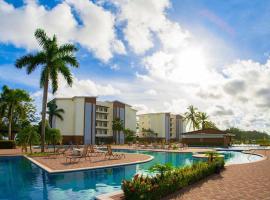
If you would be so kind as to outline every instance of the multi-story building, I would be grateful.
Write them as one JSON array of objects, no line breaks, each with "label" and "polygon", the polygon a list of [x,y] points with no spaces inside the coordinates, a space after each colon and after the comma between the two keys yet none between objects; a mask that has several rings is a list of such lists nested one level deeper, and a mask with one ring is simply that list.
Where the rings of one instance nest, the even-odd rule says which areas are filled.
[{"label": "multi-story building", "polygon": [[143,129],[144,130],[151,130],[155,133],[157,138],[166,139],[164,140],[169,141],[171,139],[175,139],[180,140],[181,138],[182,133],[185,131],[185,127],[184,123],[183,118],[181,115],[177,115],[169,113],[146,113],[148,114],[144,114],[138,115],[137,127],[138,126],[139,127],[137,132],[138,132],[139,137],[145,137]]},{"label": "multi-story building", "polygon": [[117,101],[96,101],[96,97],[86,97],[77,96],[70,98],[56,98],[54,99],[58,108],[64,109],[63,118],[64,120],[55,117],[53,120],[53,128],[57,128],[61,131],[63,138],[63,143],[66,144],[72,143],[75,144],[95,144],[101,142],[115,142],[119,144],[124,143],[124,136],[123,132],[113,131],[112,126],[114,119],[119,118],[123,123],[124,128],[129,129],[135,132],[136,130],[136,111],[131,106],[121,102]]}]

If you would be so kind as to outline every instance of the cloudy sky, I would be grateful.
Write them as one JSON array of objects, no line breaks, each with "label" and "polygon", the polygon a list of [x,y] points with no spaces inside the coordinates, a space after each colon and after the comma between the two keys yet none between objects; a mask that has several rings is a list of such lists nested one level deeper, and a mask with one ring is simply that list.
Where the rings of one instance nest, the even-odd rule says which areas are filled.
[{"label": "cloudy sky", "polygon": [[77,55],[80,65],[79,69],[72,70],[74,77],[74,83],[72,88],[68,88],[60,76],[60,88],[55,95],[59,97],[80,95],[97,96],[103,100],[120,100],[132,105],[141,113],[150,112],[169,111],[175,113],[183,113],[188,105],[194,105],[211,116],[212,120],[221,128],[234,126],[246,129],[270,130],[270,26],[270,1],[252,0],[254,1],[238,0],[217,1],[213,0],[114,0],[57,0],[53,1],[37,0],[0,0],[0,86],[6,84],[14,88],[22,88],[29,91],[39,107],[42,93],[39,87],[39,70],[27,76],[24,70],[15,69],[14,63],[17,58],[29,52],[36,52],[39,47],[33,35],[36,28],[43,28],[49,35],[56,34],[60,43],[71,42],[79,47]]}]

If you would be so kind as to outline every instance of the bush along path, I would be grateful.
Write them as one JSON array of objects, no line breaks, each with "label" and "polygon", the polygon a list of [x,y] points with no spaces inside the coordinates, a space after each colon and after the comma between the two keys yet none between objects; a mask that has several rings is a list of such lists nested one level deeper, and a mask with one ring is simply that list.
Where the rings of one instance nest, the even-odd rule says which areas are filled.
[{"label": "bush along path", "polygon": [[[136,200],[140,199],[145,200],[156,200],[166,196],[172,193],[196,182],[210,175],[215,173],[219,173],[221,169],[223,169],[225,164],[223,159],[216,159],[211,162],[207,163],[203,162],[196,163],[191,166],[169,169],[171,170],[162,170],[162,174],[160,170],[156,171],[159,172],[156,176],[150,177],[151,176],[135,175],[131,181],[124,180],[122,183],[122,190],[124,191],[125,199],[132,200]],[[152,167],[152,169],[168,169],[168,166],[162,167],[160,165],[157,167]]]}]

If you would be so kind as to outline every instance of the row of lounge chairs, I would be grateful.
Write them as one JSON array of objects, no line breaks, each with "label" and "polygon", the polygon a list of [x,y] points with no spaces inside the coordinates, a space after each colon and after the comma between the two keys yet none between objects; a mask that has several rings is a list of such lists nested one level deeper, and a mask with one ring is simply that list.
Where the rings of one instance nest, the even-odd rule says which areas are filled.
[{"label": "row of lounge chairs", "polygon": [[118,159],[125,158],[125,154],[121,153],[117,153],[113,152],[111,147],[109,144],[107,147],[107,151],[102,151],[95,149],[93,145],[84,145],[82,149],[78,146],[75,148],[72,146],[62,149],[61,147],[58,147],[55,152],[52,152],[48,154],[48,157],[55,157],[61,155],[63,155],[65,158],[67,163],[69,160],[69,163],[75,162],[79,162],[82,159],[87,160],[91,160],[91,157],[100,157],[104,156],[105,159]]},{"label": "row of lounge chairs", "polygon": [[147,149],[155,149],[172,150],[183,150],[188,148],[188,145],[182,143],[172,144],[159,144],[155,143],[147,144],[142,144],[138,143],[132,146],[136,148]]}]

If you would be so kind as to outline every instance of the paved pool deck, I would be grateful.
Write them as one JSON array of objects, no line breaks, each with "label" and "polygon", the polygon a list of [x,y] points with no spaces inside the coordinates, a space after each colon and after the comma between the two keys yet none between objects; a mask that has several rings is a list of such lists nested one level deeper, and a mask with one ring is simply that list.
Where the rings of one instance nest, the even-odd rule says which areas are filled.
[{"label": "paved pool deck", "polygon": [[[270,200],[270,150],[257,150],[250,152],[266,156],[264,157],[266,158],[261,161],[245,164],[230,165],[225,168],[220,174],[216,174],[211,176],[196,183],[162,199],[163,200]],[[124,200],[123,194],[119,191],[111,195],[100,196],[99,200]]]},{"label": "paved pool deck", "polygon": [[[144,154],[124,153],[124,157],[118,158],[112,158],[105,157],[104,153],[97,155],[93,155],[86,158],[88,159],[81,159],[74,162],[69,162],[64,155],[60,155],[42,156],[28,156],[22,153],[21,149],[17,148],[18,149],[6,149],[4,150],[0,149],[0,156],[23,156],[27,159],[39,166],[41,168],[49,173],[57,173],[77,171],[85,170],[102,168],[109,167],[113,167],[126,165],[142,163],[151,161],[154,157],[149,155]],[[122,152],[118,154],[123,154]]]},{"label": "paved pool deck", "polygon": [[223,172],[219,174],[213,175],[197,183],[192,185],[169,196],[163,199],[164,200],[219,200],[270,200],[270,150],[257,150],[254,152],[266,156],[266,159],[261,161],[247,164],[243,164],[226,166],[226,168]]}]

